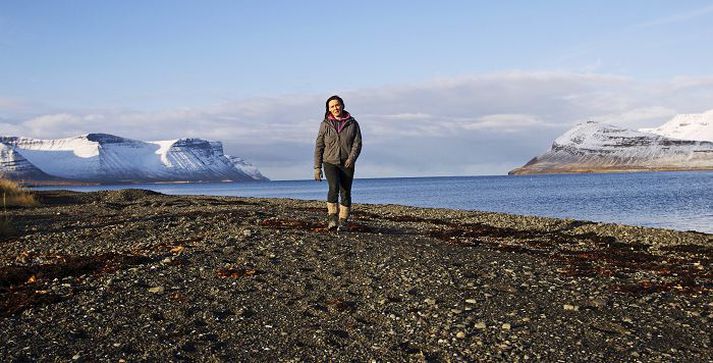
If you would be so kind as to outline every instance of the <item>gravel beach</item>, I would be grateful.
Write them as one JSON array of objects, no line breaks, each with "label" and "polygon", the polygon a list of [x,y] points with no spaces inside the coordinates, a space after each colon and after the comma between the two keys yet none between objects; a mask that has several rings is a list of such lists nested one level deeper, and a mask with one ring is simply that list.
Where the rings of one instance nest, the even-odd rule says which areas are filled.
[{"label": "gravel beach", "polygon": [[582,221],[388,205],[355,205],[348,232],[326,231],[324,202],[280,199],[163,195],[145,190],[127,190],[87,193],[56,191],[36,193],[40,206],[7,210],[18,233],[0,242],[0,361],[245,361],[334,361],[419,362],[484,361],[713,362],[713,235]]}]

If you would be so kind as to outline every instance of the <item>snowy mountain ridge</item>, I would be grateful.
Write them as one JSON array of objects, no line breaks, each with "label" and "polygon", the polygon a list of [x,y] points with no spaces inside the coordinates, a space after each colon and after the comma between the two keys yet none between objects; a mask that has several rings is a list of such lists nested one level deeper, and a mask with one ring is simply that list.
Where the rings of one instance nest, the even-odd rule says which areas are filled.
[{"label": "snowy mountain ridge", "polygon": [[708,141],[713,142],[713,109],[705,112],[696,114],[681,114],[676,116],[661,126],[655,128],[639,129],[639,131],[657,134],[663,136],[685,140]]},{"label": "snowy mountain ridge", "polygon": [[197,181],[240,181],[267,180],[256,167],[242,160],[223,153],[222,143],[195,138],[187,138],[159,141],[140,141],[102,133],[91,133],[74,137],[47,140],[24,137],[0,137],[0,172],[12,179],[31,181],[49,181],[56,180],[97,183]]},{"label": "snowy mountain ridge", "polygon": [[658,128],[633,130],[591,121],[579,124],[555,139],[550,150],[532,159],[522,167],[511,170],[509,174],[575,173],[602,172],[700,170],[713,170],[713,110],[700,114],[679,115]]}]

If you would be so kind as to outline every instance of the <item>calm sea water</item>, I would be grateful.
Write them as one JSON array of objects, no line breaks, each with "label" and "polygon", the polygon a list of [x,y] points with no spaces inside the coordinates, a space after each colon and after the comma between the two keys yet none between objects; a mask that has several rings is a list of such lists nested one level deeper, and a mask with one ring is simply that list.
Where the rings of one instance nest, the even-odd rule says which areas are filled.
[{"label": "calm sea water", "polygon": [[[568,175],[441,177],[355,179],[353,187],[353,203],[399,204],[415,206],[491,211],[518,214],[569,218],[713,233],[713,172],[672,172],[665,173],[588,174]],[[309,180],[244,183],[135,185],[129,187],[148,189],[168,194],[185,195],[206,195],[290,198],[312,200],[325,200],[327,183]],[[128,188],[124,186],[61,187],[78,191],[89,191]]]}]

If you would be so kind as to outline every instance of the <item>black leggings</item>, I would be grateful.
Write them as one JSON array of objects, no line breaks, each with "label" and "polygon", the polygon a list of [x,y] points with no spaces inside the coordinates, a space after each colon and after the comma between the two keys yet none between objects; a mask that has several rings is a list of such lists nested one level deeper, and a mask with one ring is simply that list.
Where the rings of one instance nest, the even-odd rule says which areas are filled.
[{"label": "black leggings", "polygon": [[348,168],[328,163],[323,163],[325,176],[327,180],[329,187],[327,198],[327,202],[332,203],[337,203],[339,194],[341,194],[341,205],[348,207],[351,207],[351,190],[354,173],[354,167]]}]

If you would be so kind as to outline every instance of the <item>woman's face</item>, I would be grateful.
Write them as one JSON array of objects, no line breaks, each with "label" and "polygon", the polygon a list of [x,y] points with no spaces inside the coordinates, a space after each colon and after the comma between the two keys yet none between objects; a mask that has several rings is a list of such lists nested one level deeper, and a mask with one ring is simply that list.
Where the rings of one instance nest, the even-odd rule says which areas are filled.
[{"label": "woman's face", "polygon": [[334,99],[329,101],[328,106],[329,112],[335,117],[337,117],[341,115],[343,107],[339,100]]}]

